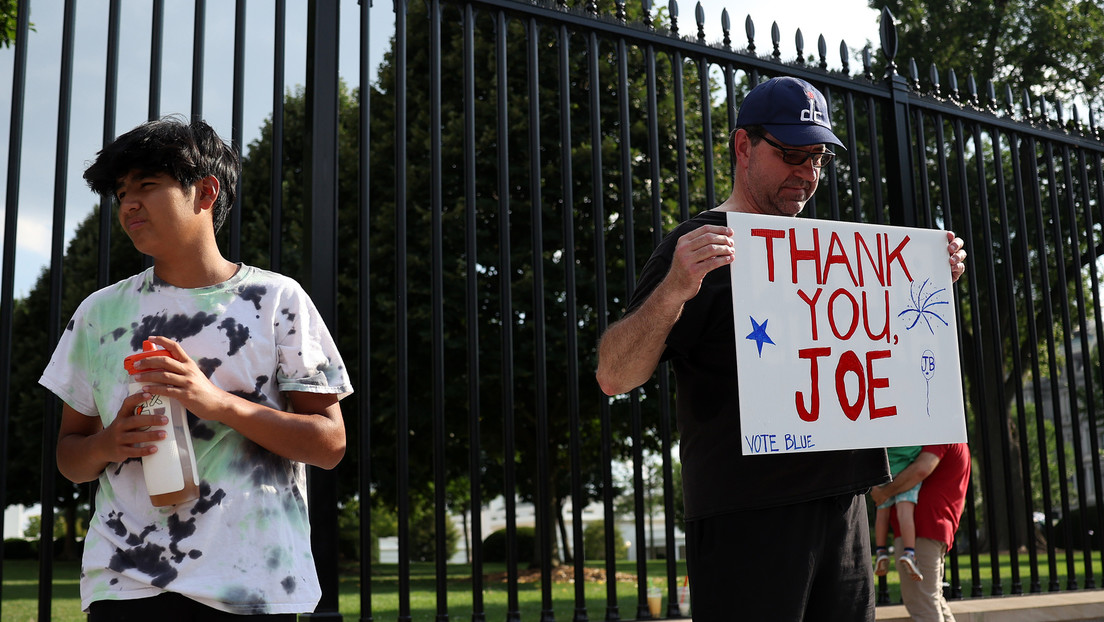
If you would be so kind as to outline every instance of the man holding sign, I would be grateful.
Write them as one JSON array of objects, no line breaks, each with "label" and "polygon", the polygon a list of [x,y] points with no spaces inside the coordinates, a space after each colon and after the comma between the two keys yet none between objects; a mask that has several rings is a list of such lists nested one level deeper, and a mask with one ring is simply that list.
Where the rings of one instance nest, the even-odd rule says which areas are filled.
[{"label": "man holding sign", "polygon": [[[627,392],[648,381],[660,361],[670,360],[675,372],[692,608],[695,620],[874,620],[874,599],[865,491],[888,480],[885,449],[797,450],[807,439],[768,435],[752,440],[762,451],[744,455],[740,417],[732,279],[728,267],[750,248],[736,247],[727,212],[796,217],[815,192],[822,170],[835,156],[827,146],[844,146],[831,129],[825,97],[808,82],[783,76],[759,84],[745,97],[730,143],[734,184],[726,202],[681,224],[665,238],[644,267],[625,316],[608,328],[599,346],[598,383],[609,396]],[[947,233],[952,280],[964,272],[963,241]],[[754,349],[770,348],[772,327],[764,320],[750,329]],[[807,367],[785,372],[809,377]]]}]

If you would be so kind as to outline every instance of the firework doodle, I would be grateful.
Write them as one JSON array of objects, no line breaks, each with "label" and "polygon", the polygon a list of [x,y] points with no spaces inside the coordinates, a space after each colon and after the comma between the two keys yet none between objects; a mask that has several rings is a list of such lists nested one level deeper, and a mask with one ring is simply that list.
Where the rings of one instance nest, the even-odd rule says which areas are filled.
[{"label": "firework doodle", "polygon": [[922,318],[930,331],[934,335],[931,318],[938,320],[945,326],[949,325],[943,317],[931,308],[940,305],[949,305],[948,301],[935,299],[936,296],[945,291],[945,288],[928,293],[924,291],[931,280],[926,278],[917,291],[915,287],[915,280],[910,286],[910,307],[899,313],[897,317],[903,317],[909,314],[916,314],[911,317],[912,321],[905,329],[910,330],[917,325]]}]

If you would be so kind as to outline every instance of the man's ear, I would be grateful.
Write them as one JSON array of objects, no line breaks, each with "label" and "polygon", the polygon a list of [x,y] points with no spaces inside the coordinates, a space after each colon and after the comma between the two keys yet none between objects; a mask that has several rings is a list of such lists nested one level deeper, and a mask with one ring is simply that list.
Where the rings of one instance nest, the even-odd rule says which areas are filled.
[{"label": "man's ear", "polygon": [[196,191],[196,198],[200,209],[211,209],[214,205],[220,193],[220,185],[218,180],[214,175],[210,175],[199,180],[195,185]]},{"label": "man's ear", "polygon": [[733,165],[738,168],[742,162],[745,166],[750,156],[750,151],[752,146],[750,137],[747,131],[742,128],[735,130],[732,137],[733,147],[732,151],[736,159]]}]

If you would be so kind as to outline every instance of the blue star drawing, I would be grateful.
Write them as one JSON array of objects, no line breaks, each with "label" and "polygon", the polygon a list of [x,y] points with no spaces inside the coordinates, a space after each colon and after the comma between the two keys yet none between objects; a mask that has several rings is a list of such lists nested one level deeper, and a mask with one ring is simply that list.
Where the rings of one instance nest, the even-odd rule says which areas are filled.
[{"label": "blue star drawing", "polygon": [[768,320],[764,320],[762,324],[758,323],[753,317],[749,316],[754,330],[745,338],[756,341],[759,355],[761,359],[764,342],[765,343],[776,345],[766,333]]},{"label": "blue star drawing", "polygon": [[931,279],[925,279],[918,292],[914,289],[915,281],[910,285],[910,302],[912,306],[899,313],[897,317],[902,317],[908,314],[916,314],[912,318],[912,323],[907,326],[906,330],[911,330],[922,318],[930,331],[934,335],[931,318],[938,320],[945,326],[949,326],[948,322],[931,308],[940,305],[948,305],[950,301],[942,300],[935,300],[934,297],[946,290],[941,289],[925,294],[925,290]]}]

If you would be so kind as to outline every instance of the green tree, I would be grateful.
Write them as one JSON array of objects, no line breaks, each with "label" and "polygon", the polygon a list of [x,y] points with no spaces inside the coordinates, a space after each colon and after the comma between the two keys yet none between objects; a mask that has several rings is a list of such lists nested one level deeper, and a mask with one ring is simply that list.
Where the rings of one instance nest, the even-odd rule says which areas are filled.
[{"label": "green tree", "polygon": [[[42,477],[41,467],[43,451],[53,452],[54,447],[43,447],[43,439],[53,437],[60,422],[60,403],[37,383],[53,351],[57,335],[82,300],[101,286],[99,267],[99,207],[95,207],[78,226],[66,250],[62,266],[61,321],[52,338],[48,327],[50,296],[50,273],[45,268],[26,297],[14,303],[12,333],[12,357],[18,364],[12,366],[12,413],[19,413],[9,422],[8,493],[7,502],[29,505],[40,501]],[[55,470],[47,476],[55,478],[55,506],[61,513],[58,522],[68,527],[63,543],[65,558],[76,557],[77,513],[87,501],[87,486],[78,486],[64,478]],[[141,271],[143,259],[118,226],[113,224],[108,243],[108,281]],[[44,430],[49,423],[41,414],[47,412],[47,404],[54,404],[52,430]]]},{"label": "green tree", "polygon": [[1104,69],[1098,60],[1104,55],[1104,38],[1087,34],[1104,32],[1104,4],[1075,0],[991,0],[984,2],[961,0],[871,0],[868,5],[879,10],[886,6],[897,17],[899,42],[898,65],[911,58],[924,63],[934,63],[942,73],[953,68],[960,77],[973,74],[980,86],[992,80],[999,85],[1010,84],[1015,92],[1029,86],[1035,96],[1052,95],[1068,100],[1075,95],[1086,95],[1096,107],[1104,103],[1104,95],[1099,88],[1104,79]]},{"label": "green tree", "polygon": [[[597,82],[590,83],[585,38],[570,37],[569,75],[580,77],[570,83],[571,160],[561,161],[559,33],[546,28],[538,31],[539,114],[530,120],[527,73],[518,69],[526,63],[525,24],[507,19],[507,83],[497,84],[493,13],[479,13],[475,26],[475,203],[466,199],[463,90],[462,38],[454,8],[446,8],[441,46],[443,104],[441,114],[443,293],[446,312],[442,325],[446,376],[443,390],[445,446],[443,460],[447,481],[467,481],[470,443],[478,441],[481,451],[477,469],[485,500],[504,492],[505,465],[517,467],[517,494],[537,503],[539,446],[549,450],[548,496],[541,517],[562,522],[560,511],[571,492],[571,379],[579,387],[582,505],[601,494],[599,391],[592,374],[598,323],[594,262],[597,228],[612,258],[606,268],[615,320],[625,302],[626,189],[638,211],[630,236],[641,254],[651,249],[655,234],[648,211],[654,191],[662,193],[660,228],[668,228],[681,210],[705,208],[704,158],[719,159],[724,147],[724,113],[714,113],[713,153],[704,154],[697,73],[687,64],[685,114],[690,165],[686,207],[679,203],[672,56],[658,53],[657,83],[660,189],[640,181],[650,178],[644,50],[629,49],[630,179],[608,172],[601,197],[609,208],[602,223],[593,222],[592,156],[600,152],[607,172],[619,161],[621,143],[614,49],[602,44]],[[358,378],[360,330],[370,330],[371,382],[343,403],[351,439],[361,424],[370,424],[375,442],[369,458],[352,451],[345,461],[373,460],[373,494],[389,504],[397,503],[395,438],[408,439],[411,456],[409,482],[433,482],[434,412],[432,275],[431,128],[427,4],[409,4],[406,109],[406,196],[401,211],[407,225],[402,238],[396,225],[396,65],[393,51],[387,54],[372,90],[368,238],[358,235],[358,93],[342,89],[340,97],[338,342],[352,375]],[[293,138],[283,144],[282,210],[279,257],[270,253],[272,127],[269,121],[245,154],[243,181],[243,260],[302,277],[304,228],[303,145]],[[305,103],[301,89],[288,95],[284,111],[285,137],[303,137]],[[509,174],[509,270],[501,263],[499,174]],[[466,235],[475,236],[477,316],[466,315]],[[506,456],[502,370],[512,373],[515,454]],[[615,404],[614,454],[626,457],[630,444],[628,401]],[[505,90],[509,167],[497,162],[496,97]],[[405,296],[409,369],[397,370],[397,293]],[[658,399],[644,401],[645,445],[658,450]],[[591,145],[589,89],[600,89],[601,146]],[[467,330],[474,325],[479,335],[479,369],[468,369]],[[480,413],[469,413],[469,375],[478,376]],[[407,282],[396,284],[400,240],[406,247]],[[410,419],[407,431],[395,428],[399,400],[406,400]],[[509,279],[511,317],[503,317],[502,279]],[[512,332],[511,366],[503,359],[503,327]],[[534,299],[548,318],[542,335],[536,331]],[[542,155],[538,179],[533,179],[528,161],[535,149]],[[574,290],[568,292],[566,258],[574,252]],[[450,507],[462,513],[471,501],[449,493]],[[573,200],[569,205],[563,193],[564,173],[571,172]],[[571,372],[567,354],[570,344],[578,348],[580,364]],[[480,438],[470,438],[468,416],[480,417]],[[545,396],[535,391],[541,364],[548,380]],[[368,268],[370,292],[358,291],[358,274]],[[539,187],[540,221],[534,221],[532,187]],[[348,414],[364,411],[361,400],[370,400],[371,422]],[[370,245],[370,267],[358,264],[361,245]],[[564,233],[565,216],[570,216],[574,245],[569,248]],[[540,414],[547,417],[548,438],[537,439]],[[394,390],[405,370],[409,395],[401,396]],[[358,305],[367,305],[371,325],[359,324]],[[344,497],[355,491],[355,480],[347,476],[341,483]],[[544,234],[534,253],[531,230],[539,224]],[[539,125],[541,144],[530,145],[531,125]],[[535,260],[545,278],[535,296]],[[578,296],[573,311],[566,306],[569,293]],[[571,311],[576,315],[571,336],[566,321]],[[470,212],[476,221],[473,231],[465,223]],[[538,343],[548,355],[537,361]]]}]

